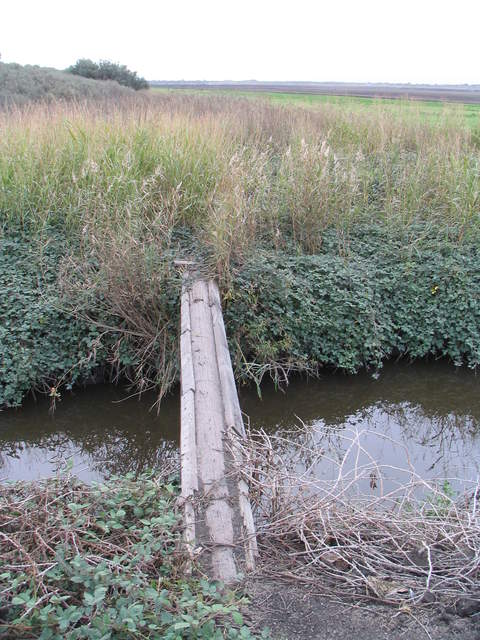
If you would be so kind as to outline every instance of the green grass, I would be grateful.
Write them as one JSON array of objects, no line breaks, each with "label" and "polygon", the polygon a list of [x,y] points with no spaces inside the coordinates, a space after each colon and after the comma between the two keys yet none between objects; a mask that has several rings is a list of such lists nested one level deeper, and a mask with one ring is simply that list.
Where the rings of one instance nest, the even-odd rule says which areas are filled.
[{"label": "green grass", "polygon": [[152,87],[153,92],[180,92],[200,93],[213,96],[240,97],[255,100],[265,100],[274,104],[303,107],[316,109],[326,104],[349,109],[356,112],[368,111],[372,112],[385,111],[404,117],[418,118],[422,121],[435,122],[444,119],[453,118],[464,123],[469,127],[478,127],[480,123],[480,104],[467,104],[406,99],[371,98],[363,97],[310,94],[289,92],[273,92],[212,89],[193,90],[189,89],[165,89],[158,87]]},{"label": "green grass", "polygon": [[214,251],[242,252],[260,237],[292,236],[307,251],[317,250],[318,232],[332,225],[343,230],[365,219],[395,225],[423,221],[454,230],[462,237],[477,228],[479,129],[470,130],[456,118],[423,121],[398,112],[370,108],[352,109],[342,104],[324,102],[316,109],[306,110],[268,104],[261,101],[187,94],[169,94],[150,99],[123,101],[112,107],[74,106],[5,114],[0,120],[0,184],[0,208],[5,224],[39,229],[52,224],[74,234],[85,227],[97,233],[120,226],[135,231],[144,222],[150,228],[153,218],[167,230],[184,226],[201,235]]}]

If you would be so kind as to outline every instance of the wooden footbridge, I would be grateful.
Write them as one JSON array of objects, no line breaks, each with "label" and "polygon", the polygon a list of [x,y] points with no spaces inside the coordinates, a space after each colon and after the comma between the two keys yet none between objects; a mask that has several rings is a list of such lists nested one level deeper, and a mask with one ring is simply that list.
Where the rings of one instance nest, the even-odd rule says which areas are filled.
[{"label": "wooden footbridge", "polygon": [[185,525],[184,541],[190,554],[201,548],[207,571],[212,577],[228,584],[236,581],[240,573],[253,570],[257,553],[256,535],[247,485],[239,473],[242,463],[241,449],[235,444],[245,433],[227,342],[218,287],[215,281],[192,277],[185,270],[182,290],[180,347],[181,357],[181,483]]}]

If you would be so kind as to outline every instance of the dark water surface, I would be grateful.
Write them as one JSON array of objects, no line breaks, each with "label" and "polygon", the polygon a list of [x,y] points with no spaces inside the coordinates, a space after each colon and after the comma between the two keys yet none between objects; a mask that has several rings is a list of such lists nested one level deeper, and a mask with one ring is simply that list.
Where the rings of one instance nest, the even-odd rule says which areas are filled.
[{"label": "dark water surface", "polygon": [[[327,374],[318,380],[295,379],[284,393],[267,384],[262,388],[262,399],[253,388],[241,389],[241,404],[253,427],[282,433],[298,425],[300,420],[319,428],[318,445],[339,459],[351,444],[351,439],[357,437],[371,456],[381,464],[404,467],[408,464],[424,477],[450,477],[474,480],[480,473],[480,377],[466,369],[457,369],[443,362],[415,363],[388,363],[377,378],[366,372],[353,376]],[[125,399],[129,392],[119,387],[100,385],[64,394],[53,414],[49,412],[50,400],[28,401],[22,409],[0,411],[0,480],[33,479],[55,474],[70,459],[73,471],[83,480],[97,480],[114,473],[137,471],[160,464],[165,456],[175,455],[178,446],[179,426],[179,392],[165,398],[159,415],[150,409],[155,401],[154,395]]]}]

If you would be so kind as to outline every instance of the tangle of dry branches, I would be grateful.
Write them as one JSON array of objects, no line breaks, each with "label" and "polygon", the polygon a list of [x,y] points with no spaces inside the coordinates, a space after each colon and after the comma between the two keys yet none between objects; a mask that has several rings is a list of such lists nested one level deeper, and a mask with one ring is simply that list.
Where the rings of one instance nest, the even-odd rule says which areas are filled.
[{"label": "tangle of dry branches", "polygon": [[[251,433],[247,441],[237,441],[228,445],[242,448],[246,463],[241,471],[250,486],[252,505],[256,511],[257,529],[263,560],[262,572],[272,577],[288,579],[305,583],[320,591],[388,603],[410,610],[416,605],[440,603],[452,605],[466,598],[480,599],[480,481],[427,481],[414,470],[405,449],[406,468],[381,465],[370,456],[364,445],[365,431],[329,434],[304,425],[295,432],[270,434],[263,431]],[[341,448],[324,443],[331,437],[341,441]]]}]

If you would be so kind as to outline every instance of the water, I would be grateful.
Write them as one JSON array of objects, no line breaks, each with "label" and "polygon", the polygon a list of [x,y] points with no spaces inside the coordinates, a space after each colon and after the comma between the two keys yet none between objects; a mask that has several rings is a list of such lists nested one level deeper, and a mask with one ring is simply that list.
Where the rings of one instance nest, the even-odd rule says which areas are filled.
[{"label": "water", "polygon": [[49,400],[29,401],[20,410],[6,410],[0,414],[0,479],[19,480],[29,480],[52,475],[66,466],[67,460],[74,464],[72,470],[80,479],[87,481],[100,480],[112,474],[121,474],[129,471],[140,472],[145,469],[160,465],[163,457],[174,455],[178,448],[179,416],[178,397],[171,395],[164,401],[160,415],[150,409],[157,398],[152,394],[146,394],[139,400],[128,396],[128,390],[110,385],[97,385],[65,394],[52,414]]},{"label": "water", "polygon": [[[465,369],[457,369],[443,362],[409,364],[404,363],[388,364],[377,379],[365,372],[355,376],[325,374],[319,381],[295,379],[284,393],[275,390],[270,383],[263,386],[261,400],[254,388],[241,389],[242,410],[249,416],[251,427],[279,433],[289,431],[301,422],[318,427],[317,445],[325,450],[327,458],[341,458],[355,434],[361,433],[361,441],[371,456],[381,464],[403,467],[408,463],[422,476],[430,478],[443,477],[475,479],[480,473],[480,377]],[[53,475],[69,461],[74,472],[85,481],[99,480],[110,475],[140,470],[162,464],[165,457],[176,455],[179,435],[179,397],[177,391],[165,399],[159,415],[150,410],[155,401],[155,395],[145,395],[140,399],[128,398],[128,390],[108,385],[101,385],[65,394],[52,415],[48,399],[27,402],[21,410],[6,410],[0,413],[0,480],[26,480]],[[319,464],[318,474],[329,473],[330,466]]]}]

